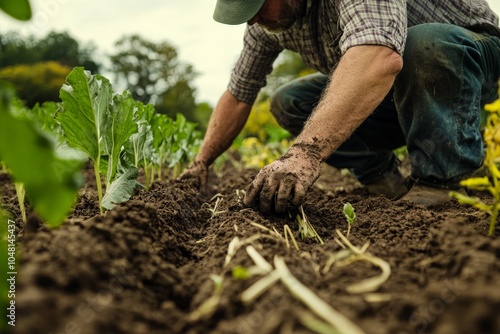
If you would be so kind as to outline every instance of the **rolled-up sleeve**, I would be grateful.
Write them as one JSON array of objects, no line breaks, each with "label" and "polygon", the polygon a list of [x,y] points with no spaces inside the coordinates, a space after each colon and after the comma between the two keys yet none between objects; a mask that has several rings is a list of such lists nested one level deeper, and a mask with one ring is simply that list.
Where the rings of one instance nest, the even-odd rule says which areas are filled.
[{"label": "rolled-up sleeve", "polygon": [[283,49],[279,46],[278,41],[264,32],[261,27],[255,26],[247,26],[244,37],[244,44],[243,49],[233,69],[228,87],[228,91],[240,101],[250,104],[253,104],[261,88],[266,85],[266,77],[272,70],[272,65],[279,54]]},{"label": "rolled-up sleeve", "polygon": [[340,29],[344,31],[340,41],[340,45],[342,54],[346,52],[350,47],[361,45],[379,45],[386,46],[396,51],[402,55],[404,50],[407,31],[407,15],[406,0],[341,0],[339,6]]}]

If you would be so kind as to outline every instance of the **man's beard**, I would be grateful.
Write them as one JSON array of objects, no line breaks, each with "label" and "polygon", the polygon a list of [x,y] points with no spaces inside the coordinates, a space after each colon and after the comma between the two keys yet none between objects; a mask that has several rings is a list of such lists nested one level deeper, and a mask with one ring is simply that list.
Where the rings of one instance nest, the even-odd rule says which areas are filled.
[{"label": "man's beard", "polygon": [[261,20],[258,24],[265,28],[268,31],[272,33],[279,33],[284,31],[291,27],[300,19],[305,16],[306,11],[307,1],[303,0],[286,0],[284,7],[281,14],[281,18],[278,20]]}]

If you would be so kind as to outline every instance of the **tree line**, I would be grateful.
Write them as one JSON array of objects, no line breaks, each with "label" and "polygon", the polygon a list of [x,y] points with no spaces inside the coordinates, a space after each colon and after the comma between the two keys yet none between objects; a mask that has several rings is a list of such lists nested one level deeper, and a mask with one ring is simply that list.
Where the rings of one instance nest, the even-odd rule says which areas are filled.
[{"label": "tree line", "polygon": [[41,38],[22,36],[15,32],[0,34],[0,80],[10,82],[16,90],[18,96],[29,107],[48,101],[59,101],[59,90],[73,67],[81,66],[95,74],[103,72],[112,73],[116,84],[127,88],[137,101],[153,104],[157,112],[166,114],[174,118],[177,113],[183,114],[188,120],[200,123],[202,130],[212,107],[205,103],[196,104],[196,90],[192,84],[197,75],[192,65],[183,62],[179,59],[177,51],[171,44],[165,41],[157,43],[152,42],[138,35],[127,35],[115,42],[113,52],[105,56],[98,56],[96,47],[92,44],[82,44],[66,32],[57,32],[53,31]]}]

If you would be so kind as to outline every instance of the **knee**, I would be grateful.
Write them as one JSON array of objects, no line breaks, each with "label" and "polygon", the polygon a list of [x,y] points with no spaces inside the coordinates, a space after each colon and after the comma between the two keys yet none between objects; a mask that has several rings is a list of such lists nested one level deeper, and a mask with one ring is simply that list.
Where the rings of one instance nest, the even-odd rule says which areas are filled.
[{"label": "knee", "polygon": [[271,97],[271,111],[279,124],[296,136],[300,132],[305,122],[320,99],[321,93],[326,85],[328,80],[328,76],[318,73],[298,78],[287,83],[278,88]]},{"label": "knee", "polygon": [[287,130],[294,135],[298,135],[300,132],[306,119],[311,112],[311,110],[306,110],[307,101],[304,100],[304,92],[298,84],[294,81],[283,85],[276,90],[270,98],[271,112],[280,126]]},{"label": "knee", "polygon": [[282,86],[274,92],[274,93],[270,98],[270,102],[271,112],[279,125],[294,135],[298,135],[300,133],[302,126],[301,122],[297,121],[296,106],[299,101],[299,97],[291,91],[285,86]]},{"label": "knee", "polygon": [[270,102],[271,112],[278,121],[286,111],[293,105],[296,98],[293,94],[290,94],[290,91],[286,89],[286,87],[282,86],[274,92],[270,98]]},{"label": "knee", "polygon": [[415,74],[420,73],[419,69],[425,70],[429,68],[434,68],[443,64],[448,64],[454,61],[462,61],[464,52],[472,55],[476,53],[473,33],[464,28],[450,24],[434,23],[428,23],[410,27],[408,30],[406,45],[403,58],[405,67],[413,69]]}]

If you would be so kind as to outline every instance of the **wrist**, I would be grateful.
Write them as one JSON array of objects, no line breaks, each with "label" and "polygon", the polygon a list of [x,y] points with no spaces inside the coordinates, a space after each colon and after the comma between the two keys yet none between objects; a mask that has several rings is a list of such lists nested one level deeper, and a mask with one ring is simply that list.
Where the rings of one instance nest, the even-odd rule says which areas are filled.
[{"label": "wrist", "polygon": [[298,151],[302,152],[308,156],[320,162],[323,162],[324,160],[321,154],[321,150],[319,146],[320,145],[301,142],[297,142],[299,143],[295,143],[289,148],[288,152],[293,153],[293,152]]},{"label": "wrist", "polygon": [[193,162],[193,165],[204,166],[208,167],[209,164],[208,163],[206,159],[199,157],[201,158],[197,157],[196,157]]}]

